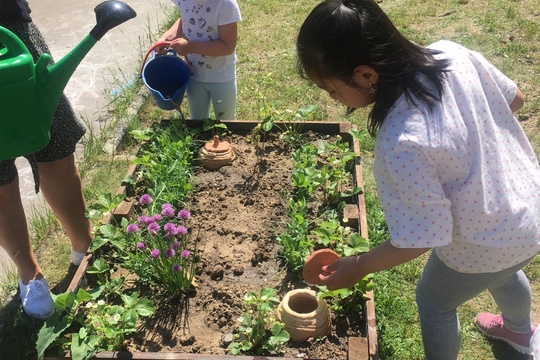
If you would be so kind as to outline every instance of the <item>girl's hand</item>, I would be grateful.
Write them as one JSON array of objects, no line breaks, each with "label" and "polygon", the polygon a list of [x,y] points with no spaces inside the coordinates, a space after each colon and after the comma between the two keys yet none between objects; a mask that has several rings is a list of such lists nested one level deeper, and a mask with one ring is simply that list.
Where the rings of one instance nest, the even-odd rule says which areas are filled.
[{"label": "girl's hand", "polygon": [[174,40],[170,43],[170,48],[174,49],[178,55],[184,56],[188,55],[191,51],[190,50],[190,45],[189,41],[184,38],[178,38]]},{"label": "girl's hand", "polygon": [[336,261],[329,265],[322,267],[319,276],[319,278],[324,286],[325,284],[329,290],[332,290],[352,287],[366,276],[359,271],[359,256],[351,256],[337,259]]},{"label": "girl's hand", "polygon": [[[166,52],[169,47],[168,43],[167,45],[159,46],[154,49],[157,55],[162,55]],[[163,38],[159,38],[152,46],[152,48],[158,44],[161,43],[170,41]]]}]

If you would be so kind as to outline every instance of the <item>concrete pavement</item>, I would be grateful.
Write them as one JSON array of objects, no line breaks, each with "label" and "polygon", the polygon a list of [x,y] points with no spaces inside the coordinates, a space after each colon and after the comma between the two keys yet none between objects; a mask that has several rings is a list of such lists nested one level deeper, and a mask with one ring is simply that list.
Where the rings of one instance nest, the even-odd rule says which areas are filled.
[{"label": "concrete pavement", "polygon": [[[64,91],[71,102],[76,113],[95,131],[99,131],[101,123],[107,118],[109,97],[107,95],[129,84],[139,72],[142,59],[164,20],[174,6],[170,0],[122,0],[136,11],[137,16],[109,31],[90,51],[82,61],[72,76]],[[50,48],[53,58],[57,60],[63,57],[87,35],[96,23],[94,8],[105,0],[77,1],[55,0],[28,0],[32,11],[31,16],[40,29]],[[19,171],[21,196],[27,217],[31,215],[33,210],[42,211],[45,204],[41,194],[35,194],[32,173],[25,158],[19,158],[16,163]],[[0,280],[5,279],[5,270],[14,266],[5,252],[0,247]]]}]

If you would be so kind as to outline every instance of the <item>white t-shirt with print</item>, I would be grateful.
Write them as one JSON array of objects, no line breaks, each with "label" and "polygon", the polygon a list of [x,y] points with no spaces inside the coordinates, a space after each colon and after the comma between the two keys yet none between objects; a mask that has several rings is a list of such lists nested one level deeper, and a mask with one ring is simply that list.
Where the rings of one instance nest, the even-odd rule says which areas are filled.
[{"label": "white t-shirt with print", "polygon": [[540,168],[537,159],[525,134],[509,107],[516,94],[517,86],[479,54],[449,41],[441,41],[429,46],[444,52],[452,61],[444,86],[443,101],[436,106],[433,112],[410,105],[402,95],[390,110],[377,136],[373,169],[381,202],[390,232],[392,245],[402,248],[433,248],[444,263],[454,270],[465,273],[496,272],[517,264],[533,256],[540,248]]},{"label": "white t-shirt with print", "polygon": [[[219,39],[219,32],[218,27],[241,21],[241,14],[236,0],[171,0],[180,8],[180,16],[182,20],[182,30],[184,38],[194,41],[211,41]],[[203,82],[227,82],[235,79],[236,73],[236,54],[234,51],[232,54],[224,56],[209,56],[197,54],[188,54],[188,59],[191,65],[193,73],[192,79]]]}]

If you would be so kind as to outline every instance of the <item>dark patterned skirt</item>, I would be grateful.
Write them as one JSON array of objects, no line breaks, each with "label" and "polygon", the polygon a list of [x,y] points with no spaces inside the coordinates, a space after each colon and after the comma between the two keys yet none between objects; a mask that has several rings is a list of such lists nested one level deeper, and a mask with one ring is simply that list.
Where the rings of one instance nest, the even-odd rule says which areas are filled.
[{"label": "dark patterned skirt", "polygon": [[[32,167],[37,193],[39,188],[39,177],[37,169],[37,162],[49,162],[62,159],[74,153],[76,145],[85,133],[85,128],[78,119],[67,97],[63,93],[53,118],[50,131],[51,139],[46,147],[33,154],[25,156],[29,161]],[[0,23],[0,25],[8,29],[20,38],[27,47],[36,62],[41,53],[51,53],[42,35],[37,27],[33,22],[29,23]],[[17,174],[17,170],[15,164],[15,159],[0,161],[0,185],[7,184],[14,180]]]}]

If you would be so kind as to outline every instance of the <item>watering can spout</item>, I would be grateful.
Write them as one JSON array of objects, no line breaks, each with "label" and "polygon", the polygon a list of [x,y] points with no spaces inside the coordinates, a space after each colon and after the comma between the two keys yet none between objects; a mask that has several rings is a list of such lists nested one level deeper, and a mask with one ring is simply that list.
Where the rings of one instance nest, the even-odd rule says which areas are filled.
[{"label": "watering can spout", "polygon": [[50,138],[50,126],[58,103],[70,78],[84,57],[95,44],[109,30],[136,16],[136,12],[125,3],[115,0],[110,0],[97,5],[95,9],[97,23],[88,35],[73,49],[65,56],[53,65],[48,66],[51,59],[50,54],[42,54],[35,64],[28,50],[22,41],[7,29],[0,27],[0,43],[4,44],[5,49],[0,48],[0,73],[3,80],[0,84],[0,110],[2,115],[0,119],[0,160],[5,160],[33,153],[46,146]]}]

